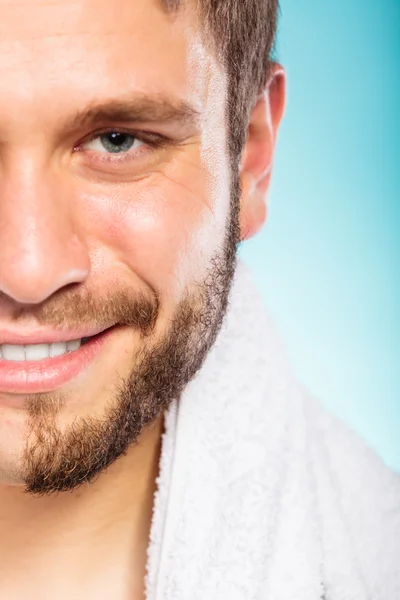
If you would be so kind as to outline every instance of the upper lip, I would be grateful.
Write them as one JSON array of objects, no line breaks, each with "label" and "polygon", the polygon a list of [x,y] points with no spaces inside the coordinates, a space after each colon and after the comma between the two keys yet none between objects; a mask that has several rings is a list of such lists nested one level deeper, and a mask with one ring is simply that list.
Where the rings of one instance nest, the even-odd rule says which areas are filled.
[{"label": "upper lip", "polygon": [[64,330],[42,329],[37,329],[33,331],[22,331],[18,332],[9,330],[0,326],[0,345],[5,344],[20,345],[43,344],[59,343],[72,341],[96,335],[111,327],[97,327],[75,330]]}]

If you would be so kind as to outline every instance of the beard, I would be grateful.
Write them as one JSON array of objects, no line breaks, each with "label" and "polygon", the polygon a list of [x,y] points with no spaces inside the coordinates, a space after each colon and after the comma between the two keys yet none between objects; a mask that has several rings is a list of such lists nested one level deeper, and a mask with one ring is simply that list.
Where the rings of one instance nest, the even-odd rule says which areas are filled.
[{"label": "beard", "polygon": [[[157,300],[143,296],[134,299],[127,294],[117,296],[102,306],[91,307],[90,300],[66,303],[62,321],[76,323],[78,317],[81,323],[90,320],[90,315],[96,315],[97,323],[115,322],[135,326],[141,333],[141,344],[132,361],[135,366],[127,378],[119,381],[102,417],[88,417],[77,419],[62,432],[57,424],[57,414],[67,398],[61,393],[36,394],[27,401],[28,432],[19,475],[26,493],[37,496],[50,495],[65,491],[72,491],[84,483],[91,482],[135,444],[142,432],[159,418],[174,399],[179,399],[186,386],[198,372],[215,341],[223,322],[228,305],[229,294],[237,264],[237,248],[240,240],[238,208],[238,192],[233,199],[223,247],[211,260],[203,280],[196,283],[191,292],[186,293],[177,308],[167,331],[157,343],[148,343],[157,320],[158,306]],[[55,303],[47,309],[46,316],[52,313],[51,322],[55,323],[55,316],[62,313]]]}]

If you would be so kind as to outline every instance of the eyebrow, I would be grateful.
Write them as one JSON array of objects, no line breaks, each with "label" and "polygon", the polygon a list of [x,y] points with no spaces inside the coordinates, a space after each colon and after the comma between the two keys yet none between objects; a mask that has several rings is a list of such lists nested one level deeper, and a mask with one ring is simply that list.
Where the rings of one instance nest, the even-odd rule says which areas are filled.
[{"label": "eyebrow", "polygon": [[175,101],[164,98],[144,95],[128,100],[115,99],[102,103],[89,105],[86,109],[78,112],[73,118],[72,123],[72,128],[83,128],[97,125],[101,122],[113,123],[118,122],[134,122],[139,123],[152,122],[172,124],[181,124],[187,126],[194,126],[198,127],[200,119],[200,113],[194,106],[183,100]]},{"label": "eyebrow", "polygon": [[182,0],[161,0],[162,5],[167,12],[174,13],[178,11],[181,7],[182,3]]}]

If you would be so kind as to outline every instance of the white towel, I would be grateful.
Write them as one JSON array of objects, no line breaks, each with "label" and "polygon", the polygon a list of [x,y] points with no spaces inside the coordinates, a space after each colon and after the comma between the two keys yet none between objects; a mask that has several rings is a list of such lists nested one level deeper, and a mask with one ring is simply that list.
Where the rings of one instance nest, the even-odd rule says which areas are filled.
[{"label": "white towel", "polygon": [[343,422],[326,411],[294,378],[249,269],[239,260],[228,309],[222,329],[201,370],[189,384],[179,402],[175,399],[166,413],[159,472],[148,552],[146,587],[146,600],[400,600],[400,478]]}]

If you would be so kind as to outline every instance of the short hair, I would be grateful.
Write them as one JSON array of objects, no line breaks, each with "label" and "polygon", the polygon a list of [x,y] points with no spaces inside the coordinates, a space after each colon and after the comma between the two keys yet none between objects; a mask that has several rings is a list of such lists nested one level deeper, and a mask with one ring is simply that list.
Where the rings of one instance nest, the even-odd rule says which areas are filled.
[{"label": "short hair", "polygon": [[227,119],[229,152],[233,167],[237,168],[245,142],[250,115],[258,97],[265,88],[270,74],[276,35],[279,7],[279,0],[161,0],[169,12],[178,12],[184,2],[194,2],[206,43],[211,44],[226,71],[228,79],[227,102]]}]

